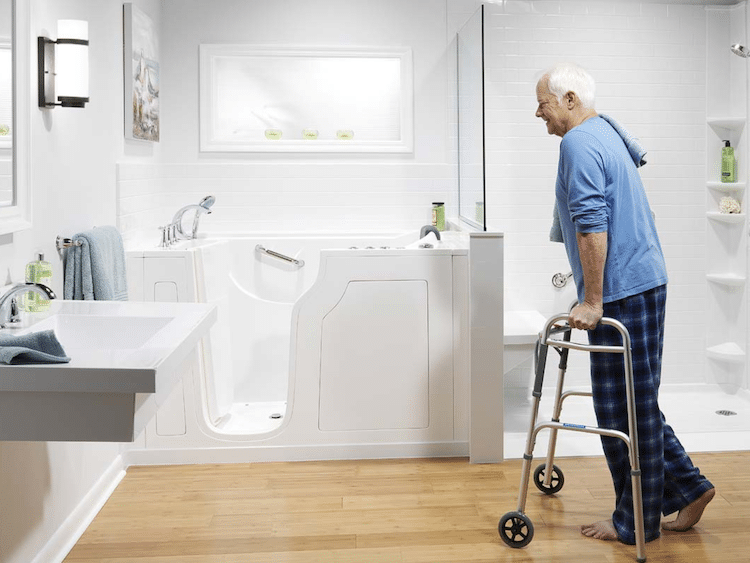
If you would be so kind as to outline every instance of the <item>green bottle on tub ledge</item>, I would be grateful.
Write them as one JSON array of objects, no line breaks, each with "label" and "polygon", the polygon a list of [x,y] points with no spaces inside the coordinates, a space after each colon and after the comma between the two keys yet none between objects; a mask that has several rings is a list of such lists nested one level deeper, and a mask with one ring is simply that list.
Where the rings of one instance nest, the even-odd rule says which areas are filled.
[{"label": "green bottle on tub ledge", "polygon": [[732,183],[736,182],[736,160],[733,147],[730,146],[730,140],[724,140],[725,145],[722,149],[721,170],[721,182],[728,183]]}]

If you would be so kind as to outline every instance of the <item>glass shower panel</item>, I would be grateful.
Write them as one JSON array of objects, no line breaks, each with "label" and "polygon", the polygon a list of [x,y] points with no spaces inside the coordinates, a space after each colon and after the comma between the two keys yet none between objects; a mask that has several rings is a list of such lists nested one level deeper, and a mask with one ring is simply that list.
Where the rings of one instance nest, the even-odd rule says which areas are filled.
[{"label": "glass shower panel", "polygon": [[470,225],[486,231],[484,143],[484,82],[483,33],[484,5],[480,7],[459,31],[457,39],[458,61],[458,140],[459,178],[459,217]]}]

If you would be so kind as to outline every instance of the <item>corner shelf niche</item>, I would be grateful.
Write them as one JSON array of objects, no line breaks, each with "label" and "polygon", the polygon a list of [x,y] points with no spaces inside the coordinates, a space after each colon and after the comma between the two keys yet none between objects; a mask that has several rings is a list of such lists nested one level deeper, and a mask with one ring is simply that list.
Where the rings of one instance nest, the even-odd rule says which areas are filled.
[{"label": "corner shelf niche", "polygon": [[716,211],[710,211],[706,213],[708,219],[721,222],[733,224],[744,224],[746,213],[739,213],[735,214],[731,213],[723,213]]},{"label": "corner shelf niche", "polygon": [[723,116],[721,117],[709,117],[707,120],[708,125],[715,129],[734,130],[740,132],[744,128],[746,120],[744,117],[729,117]]},{"label": "corner shelf niche", "polygon": [[[750,15],[746,3],[706,10],[706,50],[705,203],[705,264],[706,292],[704,329],[705,339],[705,374],[707,383],[748,388],[748,378],[748,303],[750,292],[748,260],[748,219],[750,199],[747,195],[750,171],[748,81],[748,63],[730,52],[728,45],[735,43],[746,44]],[[727,183],[721,182],[723,140],[729,140],[737,158],[735,182]],[[736,199],[740,206],[740,212],[735,214],[720,213],[721,199],[728,196]]]},{"label": "corner shelf niche", "polygon": [[744,193],[746,186],[746,182],[727,183],[719,182],[715,182],[709,181],[707,183],[707,187],[712,190],[713,190],[727,194],[733,194]]},{"label": "corner shelf niche", "polygon": [[746,356],[745,352],[735,342],[727,342],[707,348],[707,354],[710,359],[735,364],[742,364],[745,362]]},{"label": "corner shelf niche", "polygon": [[710,359],[733,364],[745,364],[745,352],[734,342],[724,342],[724,343],[713,346],[706,349],[706,353]]},{"label": "corner shelf niche", "polygon": [[729,287],[741,287],[745,285],[747,277],[732,273],[722,273],[720,274],[707,274],[706,277],[708,281],[721,285]]},{"label": "corner shelf niche", "polygon": [[[744,349],[747,328],[738,320],[744,318],[744,313],[734,314],[746,307],[744,298],[747,287],[747,268],[745,235],[746,215],[746,164],[743,159],[746,152],[746,119],[738,117],[708,117],[707,122],[707,189],[706,210],[707,226],[712,234],[707,241],[708,262],[706,280],[714,288],[709,293],[707,331],[709,336],[706,350],[711,378],[724,383],[728,373],[744,372],[747,359]],[[721,167],[721,148],[723,139],[729,139],[737,154],[737,182],[729,183],[718,181]],[[720,199],[727,196],[735,198],[741,204],[741,212],[733,214],[719,212]],[[709,229],[711,222],[716,226]],[[723,225],[720,231],[715,230]]]}]

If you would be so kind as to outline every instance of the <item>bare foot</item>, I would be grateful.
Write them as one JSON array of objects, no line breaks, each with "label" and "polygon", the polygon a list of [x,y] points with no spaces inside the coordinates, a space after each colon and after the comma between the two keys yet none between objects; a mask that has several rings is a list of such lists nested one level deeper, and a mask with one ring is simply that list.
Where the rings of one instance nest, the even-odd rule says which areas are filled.
[{"label": "bare foot", "polygon": [[715,495],[715,489],[711,488],[700,497],[679,511],[677,518],[673,521],[669,522],[663,522],[661,527],[665,530],[683,532],[688,530],[698,523],[702,515],[705,508]]},{"label": "bare foot", "polygon": [[597,539],[614,541],[618,540],[617,532],[613,524],[612,520],[606,520],[587,525],[581,526],[581,532],[583,535]]}]

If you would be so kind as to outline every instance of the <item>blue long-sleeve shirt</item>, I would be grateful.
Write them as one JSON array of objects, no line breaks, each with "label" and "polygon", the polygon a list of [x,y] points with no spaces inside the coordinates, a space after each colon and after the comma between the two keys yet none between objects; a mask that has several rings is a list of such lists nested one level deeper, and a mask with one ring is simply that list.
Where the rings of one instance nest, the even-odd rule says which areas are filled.
[{"label": "blue long-sleeve shirt", "polygon": [[561,142],[556,189],[557,204],[565,247],[577,287],[579,302],[583,302],[585,295],[583,272],[575,233],[607,232],[607,256],[604,269],[603,303],[611,302],[646,291],[667,283],[668,279],[664,258],[642,181],[631,156],[621,137],[606,121],[599,117],[593,117],[566,133]]}]

